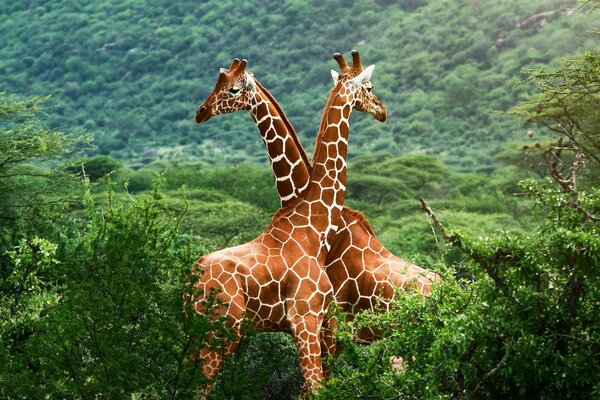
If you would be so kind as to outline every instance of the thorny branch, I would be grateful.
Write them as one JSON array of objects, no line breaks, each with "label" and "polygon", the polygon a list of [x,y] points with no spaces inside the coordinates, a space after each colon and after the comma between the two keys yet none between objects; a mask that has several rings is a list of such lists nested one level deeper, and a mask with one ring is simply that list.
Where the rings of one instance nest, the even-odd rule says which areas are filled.
[{"label": "thorny branch", "polygon": [[423,198],[419,198],[423,210],[433,222],[445,241],[455,247],[459,248],[480,265],[504,295],[513,305],[518,303],[515,297],[510,294],[507,284],[504,281],[492,267],[488,261],[472,249],[468,248],[458,236],[448,234],[446,230],[438,218],[433,211],[428,205]]},{"label": "thorny branch", "polygon": [[[600,226],[600,217],[594,215],[580,205],[578,199],[578,193],[576,184],[578,171],[585,165],[585,155],[577,145],[572,141],[563,144],[562,137],[556,144],[548,149],[543,155],[548,166],[552,177],[563,189],[563,192],[571,194],[571,203],[574,208],[585,215],[585,222],[592,221]],[[570,151],[575,154],[565,175],[559,168],[563,151]]]},{"label": "thorny branch", "polygon": [[498,364],[491,370],[487,373],[483,377],[474,389],[469,393],[468,398],[473,400],[477,396],[481,388],[486,381],[494,375],[505,365],[509,355],[508,349],[505,354]]}]

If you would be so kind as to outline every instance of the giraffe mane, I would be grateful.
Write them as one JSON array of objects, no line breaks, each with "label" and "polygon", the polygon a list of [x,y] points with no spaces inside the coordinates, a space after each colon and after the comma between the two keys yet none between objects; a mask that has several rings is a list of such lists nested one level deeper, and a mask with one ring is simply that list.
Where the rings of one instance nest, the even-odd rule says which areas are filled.
[{"label": "giraffe mane", "polygon": [[280,115],[281,119],[293,140],[307,168],[310,175],[312,169],[312,165],[302,145],[299,140],[298,136],[294,128],[288,118],[279,104],[274,97],[258,80],[254,79],[255,84],[261,89]]},{"label": "giraffe mane", "polygon": [[367,230],[370,234],[374,236],[375,234],[371,226],[364,215],[359,211],[348,208],[350,207],[344,206],[343,215],[349,215],[351,216]]},{"label": "giraffe mane", "polygon": [[295,198],[291,201],[277,210],[272,217],[270,223],[272,224],[287,213],[287,211],[292,209],[299,203],[304,200],[303,197],[300,196]]}]

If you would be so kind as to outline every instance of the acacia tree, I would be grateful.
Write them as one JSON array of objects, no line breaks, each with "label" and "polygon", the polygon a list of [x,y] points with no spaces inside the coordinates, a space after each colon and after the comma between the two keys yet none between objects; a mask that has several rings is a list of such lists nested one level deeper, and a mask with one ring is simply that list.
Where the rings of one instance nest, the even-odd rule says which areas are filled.
[{"label": "acacia tree", "polygon": [[600,54],[596,51],[589,51],[579,57],[565,61],[561,69],[551,72],[544,70],[530,71],[527,82],[534,81],[541,92],[535,95],[532,101],[521,104],[515,108],[514,113],[522,118],[527,122],[538,124],[559,135],[562,139],[562,144],[567,143],[571,149],[577,149],[595,169],[600,169]]},{"label": "acacia tree", "polygon": [[62,203],[77,196],[72,190],[76,180],[57,169],[47,168],[47,164],[58,156],[75,150],[78,146],[88,144],[88,135],[68,135],[48,129],[42,122],[43,106],[48,98],[38,97],[20,99],[15,96],[0,93],[0,322],[0,335],[3,339],[2,353],[10,360],[9,349],[28,337],[33,323],[49,308],[54,305],[58,297],[55,282],[51,277],[51,271],[58,262],[56,258],[57,245],[39,236],[52,222],[46,217],[64,208]]},{"label": "acacia tree", "polygon": [[72,153],[78,149],[87,147],[92,137],[86,134],[67,134],[47,128],[42,119],[46,97],[34,97],[23,99],[0,92],[0,191],[2,195],[0,199],[0,225],[3,236],[9,235],[8,228],[18,221],[22,227],[23,223],[31,220],[39,211],[41,206],[63,203],[73,198],[73,185],[76,181],[70,176],[57,168],[48,168],[48,163],[55,162],[58,156]]}]

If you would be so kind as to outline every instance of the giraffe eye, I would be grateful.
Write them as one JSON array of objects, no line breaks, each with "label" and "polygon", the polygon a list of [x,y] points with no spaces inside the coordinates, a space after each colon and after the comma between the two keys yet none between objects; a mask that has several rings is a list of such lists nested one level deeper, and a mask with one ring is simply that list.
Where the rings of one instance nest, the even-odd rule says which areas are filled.
[{"label": "giraffe eye", "polygon": [[372,86],[368,86],[367,85],[366,90],[368,93],[372,92],[372,88],[373,90]]},{"label": "giraffe eye", "polygon": [[234,86],[229,89],[229,91],[230,93],[236,95],[234,94],[238,94],[240,92],[240,88],[238,86]]}]

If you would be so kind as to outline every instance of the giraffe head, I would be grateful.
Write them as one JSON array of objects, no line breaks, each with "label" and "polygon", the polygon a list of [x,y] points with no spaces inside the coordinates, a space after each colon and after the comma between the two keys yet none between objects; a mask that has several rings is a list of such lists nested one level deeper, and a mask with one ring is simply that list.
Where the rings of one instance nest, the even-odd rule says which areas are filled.
[{"label": "giraffe head", "polygon": [[195,116],[195,122],[200,123],[206,122],[211,116],[229,113],[239,110],[246,110],[250,109],[256,85],[252,73],[246,72],[247,60],[233,59],[230,69],[221,68],[218,80],[213,90],[204,103],[197,108]]},{"label": "giraffe head", "polygon": [[333,57],[337,62],[340,68],[340,73],[333,70],[331,72],[335,85],[343,85],[347,92],[354,93],[355,99],[354,110],[370,113],[378,121],[385,122],[387,115],[385,108],[377,97],[373,91],[373,86],[370,80],[375,66],[375,64],[363,69],[358,51],[352,49],[352,66],[348,65],[343,56],[339,53],[335,53]]}]

